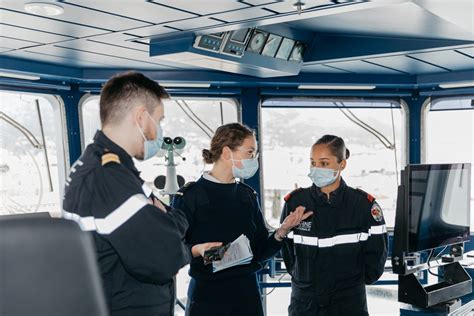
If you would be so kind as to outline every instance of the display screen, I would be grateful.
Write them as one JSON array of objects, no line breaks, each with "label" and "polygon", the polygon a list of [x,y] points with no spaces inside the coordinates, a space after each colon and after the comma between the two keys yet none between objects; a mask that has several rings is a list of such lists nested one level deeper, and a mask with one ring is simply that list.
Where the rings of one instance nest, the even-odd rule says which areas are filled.
[{"label": "display screen", "polygon": [[409,183],[408,196],[408,207],[409,217],[408,238],[409,252],[415,252],[461,242],[469,240],[470,226],[470,195],[471,171],[470,164],[439,164],[437,165],[411,165],[408,169],[408,179]]},{"label": "display screen", "polygon": [[280,46],[276,55],[276,58],[278,58],[286,60],[288,59],[295,43],[295,41],[291,39],[287,38],[284,38],[282,41]]},{"label": "display screen", "polygon": [[231,37],[230,39],[235,42],[244,43],[245,43],[247,36],[248,32],[249,34],[249,29],[242,29],[240,30],[236,30],[232,32]]}]

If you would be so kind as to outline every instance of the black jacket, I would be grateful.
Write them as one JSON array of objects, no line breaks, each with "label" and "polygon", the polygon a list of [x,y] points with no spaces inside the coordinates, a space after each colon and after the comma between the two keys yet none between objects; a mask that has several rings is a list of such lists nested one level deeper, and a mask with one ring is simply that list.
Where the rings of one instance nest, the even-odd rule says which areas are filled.
[{"label": "black jacket", "polygon": [[274,234],[269,235],[258,201],[257,194],[251,187],[240,182],[225,184],[212,182],[202,177],[197,182],[189,183],[180,190],[179,194],[175,196],[172,205],[184,211],[190,225],[186,235],[186,242],[190,248],[197,244],[208,242],[221,242],[225,244],[233,241],[243,233],[249,238],[251,248],[254,256],[251,264],[235,266],[216,273],[212,273],[212,265],[204,265],[202,257],[193,258],[190,267],[190,275],[198,281],[219,280],[251,275],[262,268],[262,263],[277,253],[281,248],[282,243],[275,240]]},{"label": "black jacket", "polygon": [[354,189],[348,186],[341,179],[341,185],[336,191],[332,192],[329,199],[314,185],[310,187],[296,190],[286,196],[282,220],[299,206],[305,206],[307,211],[313,211],[314,215],[310,217],[293,230],[285,240],[282,251],[286,267],[292,278],[293,289],[301,293],[307,293],[311,295],[330,295],[341,290],[374,283],[382,275],[387,255],[387,244],[388,240],[384,219],[380,208],[372,196],[360,190]]},{"label": "black jacket", "polygon": [[93,231],[99,265],[110,311],[170,304],[171,309],[174,304],[174,287],[173,278],[181,267],[190,262],[190,254],[183,241],[188,224],[184,214],[180,210],[167,208],[167,214],[151,204],[150,200],[154,198],[141,179],[131,157],[120,147],[105,136],[102,132],[98,130],[93,143],[88,146],[83,154],[72,167],[66,183],[65,196],[63,203],[64,217],[77,220],[83,229]]}]

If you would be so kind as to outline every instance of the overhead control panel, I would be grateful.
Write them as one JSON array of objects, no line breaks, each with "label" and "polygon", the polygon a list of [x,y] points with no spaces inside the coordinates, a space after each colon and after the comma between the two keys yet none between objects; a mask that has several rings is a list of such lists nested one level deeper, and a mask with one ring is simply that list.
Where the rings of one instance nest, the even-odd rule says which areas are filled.
[{"label": "overhead control panel", "polygon": [[299,74],[302,65],[305,49],[311,45],[314,38],[314,34],[280,26],[267,26],[255,28],[249,28],[217,33],[198,35],[188,33],[184,35],[164,36],[150,40],[150,56],[164,60],[216,70],[260,77],[268,77],[289,76]]}]

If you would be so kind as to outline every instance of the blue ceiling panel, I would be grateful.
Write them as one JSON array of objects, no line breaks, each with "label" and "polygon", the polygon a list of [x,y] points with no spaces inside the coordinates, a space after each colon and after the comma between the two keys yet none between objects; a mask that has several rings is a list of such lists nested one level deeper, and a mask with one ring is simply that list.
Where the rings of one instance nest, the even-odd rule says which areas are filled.
[{"label": "blue ceiling panel", "polygon": [[472,58],[474,58],[474,47],[468,47],[470,48],[458,49],[456,50],[460,52],[471,57]]},{"label": "blue ceiling panel", "polygon": [[243,3],[235,1],[197,0],[153,0],[154,3],[162,4],[167,6],[180,8],[186,11],[194,13],[201,15],[208,15],[223,12],[241,9],[248,8],[249,6]]},{"label": "blue ceiling panel", "polygon": [[350,72],[358,73],[381,74],[403,74],[402,72],[395,70],[390,69],[372,64],[359,60],[352,60],[354,61],[349,61],[329,63],[326,65],[330,66],[337,67],[335,68],[346,70]]},{"label": "blue ceiling panel", "polygon": [[[360,34],[369,35],[391,36],[446,39],[473,40],[473,33],[466,30],[428,11],[414,3],[410,2],[404,3],[393,4],[369,9],[352,11],[338,14],[334,14],[293,22],[296,26],[307,29],[311,29],[316,32],[327,33]],[[445,4],[449,7],[449,1]]]},{"label": "blue ceiling panel", "polygon": [[[265,8],[275,11],[279,13],[295,12],[296,11],[296,7],[292,6],[295,1],[285,1],[276,3],[273,4],[265,5]],[[310,0],[306,1],[302,1],[305,3],[304,8],[304,10],[306,10],[317,7],[328,5],[334,5],[334,2],[333,2],[329,0]]]},{"label": "blue ceiling panel", "polygon": [[0,34],[5,35],[13,35],[16,39],[23,40],[29,40],[33,39],[37,42],[45,44],[50,43],[73,39],[73,37],[65,36],[52,33],[44,32],[32,29],[2,24],[0,24]]},{"label": "blue ceiling panel", "polygon": [[274,15],[274,13],[255,7],[256,8],[251,8],[233,11],[225,13],[217,14],[216,14],[212,16],[216,18],[227,22],[233,22],[242,21],[269,16]]},{"label": "blue ceiling panel", "polygon": [[1,23],[13,25],[26,26],[29,28],[42,31],[59,34],[72,37],[82,37],[106,33],[104,30],[86,26],[69,23],[32,15],[5,10],[0,8]]},{"label": "blue ceiling panel", "polygon": [[446,70],[442,68],[419,61],[408,57],[404,55],[397,56],[383,57],[368,59],[366,59],[367,61],[384,66],[390,68],[396,69],[410,74],[427,73],[445,72]]},{"label": "blue ceiling panel", "polygon": [[26,47],[36,46],[40,44],[39,43],[28,41],[20,40],[12,38],[1,36],[0,37],[0,47],[8,48],[13,49],[20,49]]},{"label": "blue ceiling panel", "polygon": [[452,50],[444,50],[446,51],[426,52],[427,53],[410,54],[409,56],[422,60],[435,65],[440,66],[453,71],[468,69],[474,69],[474,59],[464,55]]},{"label": "blue ceiling panel", "polygon": [[166,23],[165,25],[170,27],[182,30],[189,30],[198,28],[202,28],[221,24],[224,23],[207,17],[198,17],[200,18],[189,19],[170,23]]},{"label": "blue ceiling panel", "polygon": [[319,73],[341,73],[341,74],[345,73],[349,73],[350,72],[345,70],[334,68],[335,67],[330,67],[323,64],[318,64],[316,65],[303,65],[302,70],[302,72]]},{"label": "blue ceiling panel", "polygon": [[[107,13],[108,12],[99,12],[95,10],[72,5],[63,2],[61,5],[64,9],[64,13],[48,19],[54,20],[65,21],[80,24],[111,31],[116,31],[139,27],[147,26],[151,23],[147,23]],[[8,8],[22,13],[26,13],[24,10],[24,4],[32,1],[19,0],[17,1],[12,1],[8,3]]]},{"label": "blue ceiling panel", "polygon": [[98,10],[132,18],[154,24],[160,24],[162,23],[195,17],[196,15],[190,13],[149,2],[141,2],[138,6],[136,2],[119,0],[120,1],[114,0],[114,5],[110,5],[110,0],[106,1],[88,0],[67,0],[66,2]]}]

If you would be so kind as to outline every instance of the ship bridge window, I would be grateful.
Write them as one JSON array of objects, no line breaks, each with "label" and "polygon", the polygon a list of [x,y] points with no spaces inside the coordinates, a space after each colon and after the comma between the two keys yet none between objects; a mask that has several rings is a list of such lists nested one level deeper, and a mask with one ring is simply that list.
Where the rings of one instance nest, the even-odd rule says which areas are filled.
[{"label": "ship bridge window", "polygon": [[[424,125],[423,134],[422,161],[426,163],[470,163],[474,165],[474,96],[436,99],[429,103],[425,108],[423,119]],[[472,174],[471,179],[471,232],[474,232],[474,177]]]},{"label": "ship bridge window", "polygon": [[283,203],[283,196],[298,187],[307,187],[312,184],[308,176],[310,169],[310,148],[319,138],[326,134],[336,135],[343,138],[350,153],[347,166],[341,175],[348,185],[361,189],[375,196],[384,211],[385,218],[388,227],[394,227],[397,189],[397,171],[404,167],[406,151],[404,110],[398,102],[390,101],[358,101],[303,99],[298,100],[264,100],[261,113],[263,176],[265,192],[265,216],[270,225],[277,227]]},{"label": "ship bridge window", "polygon": [[1,133],[0,160],[0,215],[7,215],[27,213],[48,212],[53,216],[60,216],[62,194],[64,186],[66,159],[63,140],[63,110],[58,98],[46,95],[0,91],[0,129]]}]

